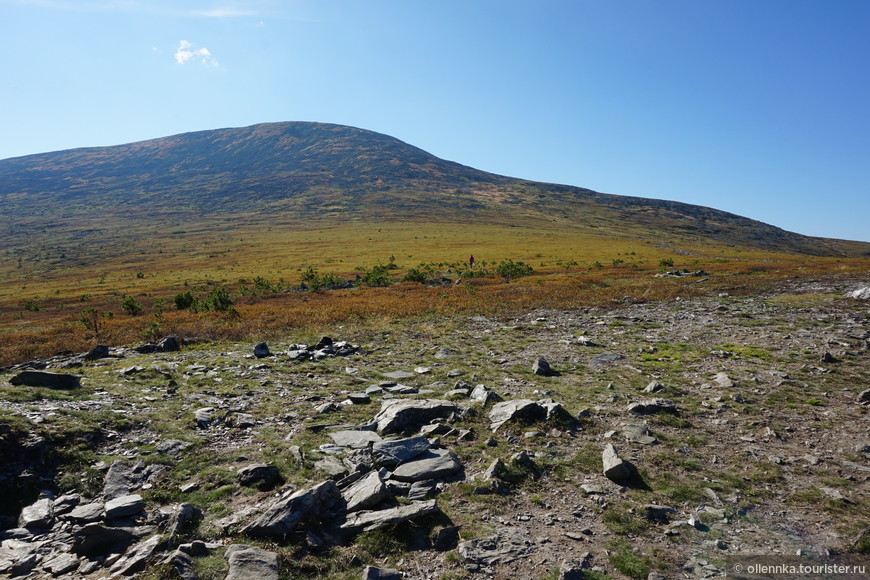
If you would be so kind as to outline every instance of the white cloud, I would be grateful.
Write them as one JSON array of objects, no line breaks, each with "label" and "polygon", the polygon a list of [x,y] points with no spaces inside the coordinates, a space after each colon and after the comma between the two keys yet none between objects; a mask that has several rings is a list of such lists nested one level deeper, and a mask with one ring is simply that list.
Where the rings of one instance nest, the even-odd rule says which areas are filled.
[{"label": "white cloud", "polygon": [[205,66],[215,68],[220,66],[218,62],[207,48],[194,48],[193,44],[186,40],[181,40],[174,56],[177,62],[182,65],[191,62],[198,62]]}]

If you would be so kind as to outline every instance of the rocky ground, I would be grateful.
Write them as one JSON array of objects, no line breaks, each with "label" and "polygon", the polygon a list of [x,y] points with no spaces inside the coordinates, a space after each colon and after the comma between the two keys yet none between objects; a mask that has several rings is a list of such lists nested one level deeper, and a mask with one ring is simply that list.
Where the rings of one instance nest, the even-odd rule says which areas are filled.
[{"label": "rocky ground", "polygon": [[508,319],[443,317],[392,324],[370,323],[333,328],[331,340],[295,336],[262,344],[163,344],[139,349],[97,349],[88,357],[64,356],[4,370],[0,377],[0,484],[4,492],[0,576],[23,578],[316,578],[386,577],[395,569],[408,578],[702,578],[722,576],[728,557],[737,554],[821,555],[870,552],[870,419],[870,301],[845,294],[869,285],[867,279],[830,282],[792,282],[765,296],[689,299],[647,304],[629,296],[612,308],[530,312]]}]

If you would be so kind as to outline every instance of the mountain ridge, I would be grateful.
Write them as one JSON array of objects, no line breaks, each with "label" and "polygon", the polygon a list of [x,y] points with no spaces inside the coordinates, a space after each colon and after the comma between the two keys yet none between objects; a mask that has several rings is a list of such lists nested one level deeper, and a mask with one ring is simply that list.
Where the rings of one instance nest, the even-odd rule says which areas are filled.
[{"label": "mountain ridge", "polygon": [[121,228],[137,215],[184,223],[202,216],[252,215],[265,221],[277,215],[291,219],[412,221],[417,220],[484,221],[532,227],[547,224],[595,230],[607,235],[652,239],[673,238],[814,255],[857,255],[870,252],[870,244],[805,236],[729,212],[680,202],[601,193],[581,187],[532,181],[494,174],[440,158],[394,137],[350,126],[309,122],[282,122],[184,133],[121,145],[79,148],[0,160],[0,212],[26,236],[30,225],[95,220]]}]

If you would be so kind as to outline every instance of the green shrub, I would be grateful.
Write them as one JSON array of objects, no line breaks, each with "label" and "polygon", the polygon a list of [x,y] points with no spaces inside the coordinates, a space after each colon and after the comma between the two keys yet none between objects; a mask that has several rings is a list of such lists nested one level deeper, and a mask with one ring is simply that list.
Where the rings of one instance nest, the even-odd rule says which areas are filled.
[{"label": "green shrub", "polygon": [[389,267],[379,264],[369,269],[360,274],[359,283],[366,286],[379,287],[389,286],[392,281],[389,275]]},{"label": "green shrub", "polygon": [[506,279],[512,279],[531,275],[534,271],[531,266],[521,261],[515,262],[509,259],[501,261],[495,268],[495,273]]},{"label": "green shrub", "polygon": [[125,296],[121,303],[121,308],[128,314],[132,316],[136,316],[140,314],[143,310],[143,306],[136,300],[131,296]]},{"label": "green shrub", "polygon": [[177,310],[186,310],[192,307],[195,302],[195,299],[189,290],[182,293],[176,294],[173,300]]}]

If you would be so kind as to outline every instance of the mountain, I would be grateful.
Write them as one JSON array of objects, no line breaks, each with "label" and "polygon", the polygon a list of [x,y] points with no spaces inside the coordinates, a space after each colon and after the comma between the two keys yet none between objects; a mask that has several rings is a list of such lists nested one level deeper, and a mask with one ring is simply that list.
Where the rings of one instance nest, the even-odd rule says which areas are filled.
[{"label": "mountain", "polygon": [[28,241],[33,233],[59,227],[68,233],[77,229],[120,230],[143,220],[172,227],[220,217],[224,226],[237,215],[267,223],[273,220],[346,220],[486,222],[529,227],[564,227],[594,230],[603,235],[644,239],[711,243],[815,255],[843,255],[869,252],[870,245],[804,236],[731,213],[678,202],[605,194],[578,187],[536,182],[492,174],[439,158],[387,135],[342,125],[304,122],[283,122],[188,133],[118,146],[76,149],[0,160],[0,224],[8,230],[7,245]]}]

